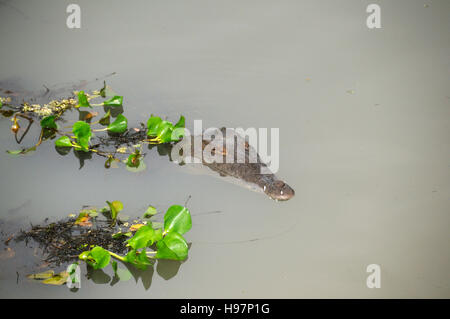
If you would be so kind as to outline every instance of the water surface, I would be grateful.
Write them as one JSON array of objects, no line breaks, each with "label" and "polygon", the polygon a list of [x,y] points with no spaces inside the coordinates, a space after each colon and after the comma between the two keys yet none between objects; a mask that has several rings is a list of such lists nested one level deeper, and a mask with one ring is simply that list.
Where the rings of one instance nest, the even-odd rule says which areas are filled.
[{"label": "water surface", "polygon": [[[106,170],[99,159],[86,161],[82,170],[73,154],[63,157],[56,153],[50,141],[29,156],[11,157],[4,151],[18,148],[9,130],[10,119],[0,119],[1,218],[11,227],[62,218],[86,205],[102,206],[105,200],[122,200],[129,214],[139,215],[149,203],[163,211],[174,203],[183,204],[190,194],[189,207],[193,215],[193,227],[186,237],[192,244],[187,261],[177,270],[168,264],[146,277],[146,283],[122,282],[112,286],[83,279],[81,289],[75,293],[64,287],[50,287],[26,281],[23,277],[40,262],[19,249],[16,258],[1,260],[0,297],[50,297],[222,298],[409,297],[450,297],[448,270],[450,266],[449,241],[450,176],[449,39],[449,1],[434,1],[426,8],[423,1],[378,1],[382,9],[382,29],[370,30],[365,25],[367,1],[259,1],[255,3],[194,1],[185,2],[139,1],[80,1],[83,25],[78,31],[66,28],[66,1],[0,1],[0,79],[32,91],[62,83],[90,80],[116,71],[107,82],[124,97],[124,107],[131,126],[147,120],[151,113],[163,115],[175,122],[182,113],[191,129],[194,119],[202,119],[205,127],[280,127],[280,175],[296,192],[294,199],[281,203],[206,174],[196,174],[170,163],[166,157],[147,151],[147,171],[135,175],[122,168]],[[368,290],[366,266],[375,263],[382,267],[382,288]],[[34,142],[32,131],[22,143],[31,146]]]}]

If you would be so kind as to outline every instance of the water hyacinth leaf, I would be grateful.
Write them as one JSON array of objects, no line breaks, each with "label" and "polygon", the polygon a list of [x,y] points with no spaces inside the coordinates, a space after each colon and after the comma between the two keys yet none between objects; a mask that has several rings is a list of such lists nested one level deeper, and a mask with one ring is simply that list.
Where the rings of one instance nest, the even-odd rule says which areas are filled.
[{"label": "water hyacinth leaf", "polygon": [[79,91],[78,94],[78,103],[77,107],[92,107],[89,103],[88,99],[84,91]]},{"label": "water hyacinth leaf", "polygon": [[184,137],[185,133],[185,129],[181,127],[180,127],[173,129],[171,136],[171,141],[175,142],[179,140],[183,137]]},{"label": "water hyacinth leaf", "polygon": [[69,275],[69,273],[65,271],[62,272],[50,278],[46,279],[42,281],[43,284],[56,285],[62,285],[66,283],[68,279]]},{"label": "water hyacinth leaf", "polygon": [[89,150],[89,142],[92,134],[90,125],[87,123],[83,121],[77,121],[73,126],[73,127],[72,131],[75,136],[77,139],[78,143],[81,148],[85,152]]},{"label": "water hyacinth leaf", "polygon": [[175,232],[167,233],[163,239],[157,242],[157,252],[154,258],[164,259],[168,259],[181,261],[186,259],[188,255],[188,246],[185,240],[179,233]]},{"label": "water hyacinth leaf", "polygon": [[39,280],[46,279],[50,278],[54,276],[54,272],[53,270],[49,270],[47,271],[35,274],[32,274],[25,276],[29,279]]},{"label": "water hyacinth leaf", "polygon": [[157,136],[158,134],[158,127],[162,121],[163,120],[159,117],[155,116],[151,116],[148,121],[147,124],[147,128],[148,130],[147,135],[150,136]]},{"label": "water hyacinth leaf", "polygon": [[182,235],[191,229],[192,225],[191,216],[189,211],[186,207],[178,205],[172,205],[167,211],[164,217],[164,228],[166,233],[172,232],[176,232]]},{"label": "water hyacinth leaf", "polygon": [[172,141],[172,133],[174,128],[172,123],[171,123],[167,121],[163,121],[158,128],[159,131],[157,137],[161,143],[167,143]]},{"label": "water hyacinth leaf", "polygon": [[55,116],[53,115],[45,117],[40,121],[40,123],[41,127],[45,129],[51,129],[55,130],[57,129],[57,125],[55,122]]},{"label": "water hyacinth leaf", "polygon": [[99,124],[106,126],[110,124],[111,111],[109,109],[106,114],[99,120]]},{"label": "water hyacinth leaf", "polygon": [[118,213],[123,210],[123,203],[119,201],[114,201],[112,202],[106,201],[110,209],[111,214],[111,218],[112,218],[114,222],[117,218]]},{"label": "water hyacinth leaf", "polygon": [[155,234],[155,230],[150,226],[146,225],[139,228],[133,237],[128,240],[128,244],[134,249],[140,249],[152,245],[156,237]]},{"label": "water hyacinth leaf", "polygon": [[6,152],[11,155],[23,155],[36,150],[36,146],[32,146],[32,147],[26,149],[18,150],[7,150]]},{"label": "water hyacinth leaf", "polygon": [[118,133],[122,133],[126,131],[127,129],[127,118],[121,114],[119,114],[114,122],[110,124],[107,128],[109,132]]},{"label": "water hyacinth leaf", "polygon": [[6,152],[11,155],[18,155],[22,154],[23,150],[7,150]]},{"label": "water hyacinth leaf", "polygon": [[184,128],[185,126],[185,119],[183,115],[181,115],[179,120],[175,125],[174,127],[177,128]]},{"label": "water hyacinth leaf", "polygon": [[82,260],[87,261],[85,262],[95,269],[101,269],[105,267],[109,264],[111,256],[110,255],[106,250],[99,246],[95,246],[91,251],[86,251],[80,254],[79,257]]},{"label": "water hyacinth leaf", "polygon": [[69,137],[67,136],[62,136],[56,140],[55,141],[55,146],[58,147],[71,147],[73,146],[71,141]]},{"label": "water hyacinth leaf", "polygon": [[140,252],[135,251],[137,250],[132,250],[128,252],[124,259],[125,261],[130,263],[139,269],[145,270],[151,263],[150,259],[147,257],[145,249],[144,249]]},{"label": "water hyacinth leaf", "polygon": [[132,153],[134,154],[130,154],[127,160],[126,164],[128,167],[132,167],[134,168],[139,167],[140,161],[140,154],[138,153]]},{"label": "water hyacinth leaf", "polygon": [[110,99],[103,102],[103,105],[108,106],[121,106],[123,102],[123,96],[115,96]]},{"label": "water hyacinth leaf", "polygon": [[157,214],[157,212],[156,208],[150,205],[147,209],[143,216],[144,219],[147,219]]},{"label": "water hyacinth leaf", "polygon": [[123,237],[130,237],[132,236],[132,232],[119,232],[114,234],[113,233],[112,238],[117,239]]}]

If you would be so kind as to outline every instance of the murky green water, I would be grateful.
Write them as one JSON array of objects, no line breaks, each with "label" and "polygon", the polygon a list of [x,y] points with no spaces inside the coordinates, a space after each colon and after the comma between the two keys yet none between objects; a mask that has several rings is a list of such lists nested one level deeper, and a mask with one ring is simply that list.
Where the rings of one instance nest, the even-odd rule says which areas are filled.
[{"label": "murky green water", "polygon": [[[382,29],[370,30],[365,26],[367,1],[295,1],[242,3],[237,1],[210,2],[116,1],[78,1],[82,11],[82,26],[78,31],[66,28],[66,1],[0,1],[0,79],[32,91],[55,84],[88,80],[117,71],[107,82],[125,97],[124,106],[131,127],[147,119],[151,113],[164,115],[174,121],[183,113],[191,129],[194,119],[203,119],[204,126],[253,127],[280,127],[280,176],[296,190],[296,196],[283,204],[206,174],[198,174],[169,162],[167,157],[148,151],[146,171],[135,175],[122,168],[106,170],[98,158],[86,161],[82,170],[73,154],[63,157],[57,154],[52,143],[45,143],[29,156],[11,157],[4,151],[18,148],[10,131],[10,119],[0,119],[1,221],[2,231],[9,232],[49,218],[54,221],[78,210],[84,205],[102,206],[105,200],[122,200],[128,214],[139,216],[149,203],[163,211],[175,203],[183,204],[190,194],[189,207],[193,215],[193,227],[186,237],[192,244],[188,260],[180,266],[166,262],[143,274],[143,280],[122,282],[110,287],[107,277],[86,280],[86,267],[82,266],[82,287],[76,294],[65,287],[51,287],[27,281],[24,277],[41,263],[39,257],[33,257],[33,249],[21,249],[19,244],[14,258],[0,260],[0,297],[132,297],[143,298],[228,297],[240,298],[285,297],[449,297],[449,225],[450,157],[449,38],[449,1],[432,1],[426,8],[423,1],[379,1],[382,11]],[[369,289],[366,285],[368,264],[381,266],[381,289]],[[32,130],[22,143],[29,146],[35,142]]]}]

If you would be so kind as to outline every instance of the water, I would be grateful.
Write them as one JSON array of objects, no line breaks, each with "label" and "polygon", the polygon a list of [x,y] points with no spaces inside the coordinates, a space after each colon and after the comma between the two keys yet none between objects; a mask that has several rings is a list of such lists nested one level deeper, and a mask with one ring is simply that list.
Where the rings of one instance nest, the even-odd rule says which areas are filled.
[{"label": "water", "polygon": [[[105,200],[122,200],[128,214],[140,215],[149,203],[163,211],[175,203],[183,204],[190,194],[189,208],[193,214],[193,227],[186,237],[192,244],[188,260],[180,266],[167,263],[144,275],[144,280],[99,285],[85,278],[86,268],[82,266],[82,287],[76,294],[65,287],[51,287],[27,281],[24,276],[40,262],[18,247],[16,258],[1,260],[0,297],[86,297],[186,298],[219,297],[251,298],[354,297],[450,297],[449,256],[449,193],[450,189],[449,150],[450,122],[448,76],[450,45],[449,37],[449,1],[432,1],[426,8],[423,1],[378,1],[382,9],[382,29],[370,30],[365,26],[367,1],[344,1],[238,2],[166,2],[79,1],[82,11],[82,28],[76,31],[66,28],[65,1],[0,1],[1,79],[16,83],[28,90],[39,90],[45,85],[89,80],[117,71],[107,82],[124,97],[125,113],[131,126],[147,119],[151,113],[160,114],[174,121],[183,113],[190,128],[194,119],[202,119],[205,127],[280,127],[280,175],[296,192],[294,199],[281,203],[209,175],[194,174],[152,151],[146,156],[147,171],[135,175],[122,168],[105,170],[100,159],[87,160],[82,170],[73,154],[61,158],[50,143],[45,143],[29,156],[11,157],[4,151],[18,148],[9,130],[9,119],[0,119],[1,218],[16,226],[62,218],[88,204],[102,206]],[[366,266],[377,263],[381,268],[381,289],[366,288]],[[33,130],[22,143],[33,145]]]}]

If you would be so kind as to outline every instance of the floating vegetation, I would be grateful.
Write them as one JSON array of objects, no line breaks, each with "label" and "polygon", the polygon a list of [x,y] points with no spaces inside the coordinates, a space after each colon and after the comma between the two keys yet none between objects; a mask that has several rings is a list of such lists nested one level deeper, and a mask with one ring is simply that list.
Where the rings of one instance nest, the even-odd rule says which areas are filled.
[{"label": "floating vegetation", "polygon": [[[179,263],[187,259],[189,247],[183,235],[192,228],[190,211],[185,207],[178,205],[171,206],[164,215],[162,222],[152,220],[157,213],[153,206],[149,206],[142,216],[129,222],[129,216],[123,214],[124,207],[121,201],[106,201],[106,206],[101,209],[94,207],[84,207],[76,214],[70,214],[67,218],[49,224],[37,225],[13,235],[5,241],[5,246],[13,237],[16,242],[36,242],[42,250],[45,266],[56,267],[71,263],[71,266],[83,261],[87,266],[89,271],[100,271],[110,264],[114,272],[114,281],[131,279],[131,267],[141,271],[153,266],[157,260],[166,260]],[[82,90],[73,92],[73,96],[60,99],[55,99],[39,104],[33,98],[18,105],[13,105],[11,97],[0,97],[0,114],[11,119],[11,131],[19,145],[35,121],[39,123],[40,132],[34,145],[15,150],[8,150],[7,154],[19,156],[33,152],[44,142],[52,139],[56,151],[62,155],[67,155],[71,150],[83,166],[84,160],[95,154],[106,158],[105,168],[113,167],[122,162],[129,171],[136,172],[145,169],[143,146],[148,143],[150,149],[155,145],[161,146],[180,141],[184,136],[185,119],[182,115],[175,124],[152,114],[147,120],[147,125],[141,122],[138,127],[129,127],[128,119],[123,113],[123,96],[116,94],[105,82],[101,89],[88,92]],[[61,285],[70,280],[71,271],[55,273],[52,269],[44,272],[28,275],[27,278],[51,285]],[[64,117],[67,111],[80,113],[77,121],[68,122]],[[0,257],[5,259],[15,255],[14,250],[9,247]],[[126,265],[127,271],[118,267],[118,261]],[[103,114],[99,114],[94,108],[103,109]],[[14,93],[5,90],[6,94]],[[162,264],[158,261],[158,268]]]},{"label": "floating vegetation", "polygon": [[[57,266],[79,260],[83,261],[93,270],[102,269],[111,264],[116,275],[122,271],[117,268],[117,260],[143,270],[154,264],[155,260],[160,259],[183,261],[188,257],[188,245],[183,235],[191,229],[192,225],[190,212],[186,207],[178,205],[171,206],[164,215],[163,223],[156,222],[151,219],[158,213],[153,206],[149,207],[142,217],[134,220],[131,226],[126,222],[122,222],[118,217],[119,212],[123,210],[123,204],[119,201],[106,202],[109,205],[99,210],[95,207],[82,208],[77,216],[72,215],[67,219],[45,225],[32,226],[30,230],[20,232],[16,238],[17,242],[24,241],[28,244],[31,239],[40,245],[45,256],[44,262],[50,265]],[[45,272],[26,276],[30,279],[39,280],[47,284],[62,284],[68,279],[68,274],[64,272],[57,274],[50,270]]]},{"label": "floating vegetation", "polygon": [[[142,144],[163,144],[176,143],[184,137],[185,117],[181,115],[178,122],[174,124],[157,116],[151,115],[147,122],[147,127],[142,122],[139,128],[128,128],[128,120],[123,114],[123,96],[118,95],[104,82],[103,88],[89,93],[82,91],[73,91],[74,98],[69,98],[51,101],[47,104],[32,104],[25,102],[20,106],[12,106],[10,97],[0,98],[0,107],[9,107],[13,113],[8,112],[3,109],[1,113],[5,116],[13,116],[11,130],[19,144],[27,133],[33,121],[32,116],[39,116],[41,131],[37,143],[31,147],[6,151],[11,155],[22,155],[34,151],[44,140],[53,139],[56,150],[60,155],[67,155],[72,148],[77,158],[85,157],[80,152],[88,154],[94,153],[106,158],[105,168],[110,168],[113,163],[124,163],[129,171],[136,172],[143,170],[146,166],[143,160],[145,155],[142,151]],[[70,128],[70,131],[64,131],[57,123],[67,110],[77,110],[80,114],[80,120],[65,128]],[[92,122],[93,117],[99,116],[99,112],[88,112],[81,110],[86,108],[91,109],[95,107],[103,107],[104,113],[98,121]],[[19,122],[21,118],[28,121],[28,125],[20,138],[18,136],[21,127]],[[98,132],[107,132],[107,136],[94,136]],[[94,103],[94,99],[105,99],[99,103]],[[94,137],[98,143],[92,143]],[[96,128],[97,125],[104,128]]]}]

